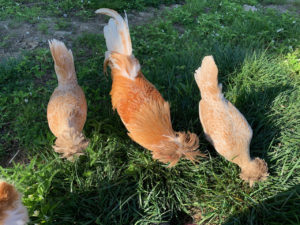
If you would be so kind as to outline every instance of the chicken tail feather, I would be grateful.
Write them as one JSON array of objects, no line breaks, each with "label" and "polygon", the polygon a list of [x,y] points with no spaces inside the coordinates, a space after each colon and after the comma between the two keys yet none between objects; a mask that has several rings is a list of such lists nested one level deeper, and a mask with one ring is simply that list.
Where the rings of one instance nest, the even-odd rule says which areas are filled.
[{"label": "chicken tail feather", "polygon": [[129,56],[132,54],[132,47],[127,17],[126,12],[124,20],[116,11],[109,9],[105,8],[101,8],[101,9],[96,10],[96,13],[103,14],[112,17],[109,21],[108,26],[107,24],[104,28],[104,34],[108,51],[111,52],[115,52]]},{"label": "chicken tail feather", "polygon": [[77,131],[73,128],[70,129],[72,130],[64,132],[61,136],[58,137],[53,148],[55,152],[60,153],[62,154],[61,158],[66,158],[71,161],[75,160],[74,159],[73,156],[79,156],[84,154],[83,152],[87,147],[89,143],[89,142],[84,136],[82,133]]},{"label": "chicken tail feather", "polygon": [[49,45],[50,49],[55,65],[55,69],[58,79],[59,82],[67,82],[71,80],[75,80],[76,82],[76,76],[74,63],[72,51],[67,49],[64,43],[55,39],[47,41],[49,42]]},{"label": "chicken tail feather", "polygon": [[267,163],[264,160],[257,157],[258,158],[256,158],[250,162],[250,165],[241,170],[240,177],[241,179],[247,182],[249,182],[250,187],[252,186],[254,182],[258,181],[262,181],[266,180],[269,174],[268,171]]},{"label": "chicken tail feather", "polygon": [[202,61],[201,67],[198,68],[195,72],[194,76],[201,93],[201,97],[204,99],[211,99],[222,96],[221,91],[222,88],[221,83],[218,87],[218,69],[212,56],[206,56]]},{"label": "chicken tail feather", "polygon": [[112,17],[104,28],[104,34],[106,42],[107,50],[105,54],[104,67],[104,72],[106,72],[106,68],[108,64],[111,69],[117,69],[119,74],[130,79],[134,79],[139,73],[140,69],[140,65],[138,61],[132,53],[132,46],[128,24],[126,12],[124,20],[116,11],[109,9],[105,8],[101,8],[96,11],[96,13],[103,14]]}]

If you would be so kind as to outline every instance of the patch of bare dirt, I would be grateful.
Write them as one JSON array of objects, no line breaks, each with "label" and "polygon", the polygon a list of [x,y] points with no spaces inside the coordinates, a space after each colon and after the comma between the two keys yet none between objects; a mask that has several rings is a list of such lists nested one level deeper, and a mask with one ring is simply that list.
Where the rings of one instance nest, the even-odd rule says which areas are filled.
[{"label": "patch of bare dirt", "polygon": [[26,150],[20,148],[16,140],[14,143],[8,143],[12,146],[10,146],[13,151],[5,152],[5,156],[0,158],[0,166],[4,168],[9,167],[10,167],[15,163],[25,164],[29,162],[29,161],[26,154]]},{"label": "patch of bare dirt", "polygon": [[264,6],[266,8],[274,9],[280,12],[280,13],[284,13],[289,12],[295,13],[299,15],[300,14],[299,1],[300,0],[289,0],[284,4],[272,4]]},{"label": "patch of bare dirt", "polygon": [[[48,44],[48,40],[53,38],[64,41],[69,48],[71,48],[73,40],[84,33],[91,33],[98,34],[103,32],[103,28],[108,20],[107,16],[100,15],[88,20],[80,20],[79,18],[71,17],[70,18],[65,13],[64,17],[59,18],[51,17],[38,17],[38,23],[32,24],[25,22],[17,22],[12,19],[3,21],[0,21],[0,59],[19,56],[23,50],[32,50],[39,47],[46,47]],[[166,10],[179,7],[181,5],[175,4],[170,6],[166,6],[162,5],[159,9],[153,8],[147,8],[147,10],[142,12],[132,11],[128,12],[129,27],[145,24],[163,14]]]},{"label": "patch of bare dirt", "polygon": [[258,5],[258,8],[255,6],[244,4],[243,7],[245,11],[250,11],[254,12],[258,10],[259,8],[268,9],[272,9],[276,10],[280,13],[284,13],[289,12],[295,14],[300,14],[300,4],[299,0],[288,0],[283,4],[273,4],[263,5]]}]

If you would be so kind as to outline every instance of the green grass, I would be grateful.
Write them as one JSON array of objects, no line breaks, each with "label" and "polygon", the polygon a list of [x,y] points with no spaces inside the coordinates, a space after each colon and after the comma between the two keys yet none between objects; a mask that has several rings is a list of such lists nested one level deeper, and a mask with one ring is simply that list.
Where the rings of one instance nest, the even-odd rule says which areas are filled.
[{"label": "green grass", "polygon": [[48,34],[48,29],[49,27],[47,23],[45,22],[41,22],[43,23],[39,23],[38,26],[38,30],[44,34]]},{"label": "green grass", "polygon": [[67,20],[65,20],[61,18],[57,19],[55,26],[55,29],[58,30],[66,30],[71,29],[71,23],[66,21]]},{"label": "green grass", "polygon": [[[209,155],[194,165],[182,159],[177,166],[171,169],[152,159],[150,152],[131,141],[116,112],[112,111],[109,93],[112,80],[103,74],[102,65],[106,48],[103,35],[84,34],[73,42],[72,48],[79,84],[83,87],[88,103],[88,116],[84,131],[90,142],[85,154],[73,163],[61,159],[51,148],[55,140],[47,125],[46,109],[49,98],[57,83],[49,50],[40,48],[19,58],[3,61],[0,66],[0,131],[0,159],[10,159],[19,149],[26,157],[28,162],[11,164],[6,168],[0,167],[1,176],[16,185],[23,194],[23,201],[29,211],[31,224],[158,224],[167,220],[174,224],[185,224],[196,211],[203,215],[196,223],[201,224],[299,224],[300,145],[300,68],[299,33],[300,19],[294,15],[281,14],[271,11],[245,12],[241,6],[252,1],[205,1],[189,0],[184,6],[167,13],[163,19],[157,19],[150,24],[131,28],[134,53],[141,63],[143,73],[159,90],[171,106],[172,123],[175,130],[189,130],[199,134],[201,150]],[[194,71],[200,66],[203,56],[213,54],[219,68],[219,79],[222,83],[225,96],[245,115],[254,132],[251,144],[251,155],[264,158],[269,166],[270,176],[266,182],[260,183],[251,188],[240,180],[238,167],[223,159],[204,138],[198,115],[199,92],[193,77]],[[76,8],[74,2],[75,14],[85,9]]]},{"label": "green grass", "polygon": [[107,1],[101,0],[63,0],[59,1],[55,0],[46,0],[42,1],[30,0],[0,0],[0,19],[12,18],[26,21],[32,23],[38,23],[38,17],[53,16],[62,16],[66,14],[70,16],[76,16],[84,18],[89,17],[95,17],[94,11],[99,8],[109,7],[114,9],[124,11],[122,10],[135,9],[142,10],[148,7],[157,7],[162,4],[168,4],[183,2],[180,0],[153,0],[149,1],[145,0],[128,0],[130,1],[116,0]]},{"label": "green grass", "polygon": [[261,0],[259,1],[263,4],[284,4],[288,2],[287,0]]}]

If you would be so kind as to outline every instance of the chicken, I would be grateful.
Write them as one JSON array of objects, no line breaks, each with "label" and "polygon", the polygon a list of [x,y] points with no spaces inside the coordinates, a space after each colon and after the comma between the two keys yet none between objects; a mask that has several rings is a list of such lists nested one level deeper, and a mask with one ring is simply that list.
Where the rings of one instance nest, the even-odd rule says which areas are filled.
[{"label": "chicken", "polygon": [[166,102],[156,88],[142,74],[139,62],[132,53],[132,45],[128,25],[127,17],[125,13],[125,21],[116,11],[109,9],[103,8],[97,10],[96,13],[104,14],[112,17],[104,28],[104,34],[108,51],[105,54],[104,71],[108,64],[111,68],[112,80],[112,89],[110,93],[111,96],[113,109],[116,109],[123,123],[127,129],[129,137],[134,141],[152,152],[153,158],[165,163],[169,163],[169,167],[173,166],[178,162],[181,157],[194,161],[196,160],[196,156],[201,155],[199,151],[194,151],[198,148],[199,142],[197,135],[189,132],[175,132],[172,127],[170,115],[170,107],[168,102]]},{"label": "chicken", "polygon": [[14,186],[3,181],[0,181],[0,225],[24,225],[28,223],[29,219],[27,210],[23,205],[21,201],[21,196],[15,188]]},{"label": "chicken", "polygon": [[255,181],[265,180],[268,175],[268,170],[266,162],[260,158],[250,159],[249,149],[252,136],[252,130],[244,117],[229,101],[225,99],[222,93],[222,88],[221,83],[218,87],[218,69],[212,56],[207,56],[203,59],[201,67],[200,66],[195,72],[195,79],[200,90],[202,99],[199,104],[199,113],[204,132],[209,142],[213,145],[217,152],[228,160],[238,165],[241,169],[240,178],[248,182],[252,186]]},{"label": "chicken", "polygon": [[47,106],[47,117],[50,130],[57,138],[53,147],[56,152],[61,153],[63,158],[67,158],[69,160],[73,160],[73,155],[82,155],[84,150],[88,146],[88,142],[82,133],[83,128],[86,120],[87,112],[87,105],[84,93],[80,86],[78,85],[75,70],[72,52],[66,48],[63,42],[58,41],[54,39],[55,40],[49,41],[50,50],[55,64],[55,69],[58,80],[58,86],[54,91]]}]

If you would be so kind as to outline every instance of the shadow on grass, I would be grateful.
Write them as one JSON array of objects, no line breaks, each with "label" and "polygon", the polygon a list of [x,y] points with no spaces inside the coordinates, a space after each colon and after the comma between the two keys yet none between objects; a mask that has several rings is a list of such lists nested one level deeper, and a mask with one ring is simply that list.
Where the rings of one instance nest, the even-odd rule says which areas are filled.
[{"label": "shadow on grass", "polygon": [[[132,224],[140,217],[137,194],[133,183],[125,179],[121,181],[113,184],[104,179],[99,186],[89,187],[85,190],[83,189],[74,191],[73,193],[63,189],[56,188],[51,190],[43,204],[42,211],[46,206],[53,207],[53,209],[48,211],[47,217],[50,218],[46,224],[56,225],[65,224],[104,224],[102,225],[111,224]],[[35,222],[34,217],[31,218],[33,225]],[[41,222],[39,217],[37,222]]]},{"label": "shadow on grass", "polygon": [[[69,185],[73,186],[73,190],[69,187],[60,182],[59,176],[65,176],[65,174],[58,175],[52,181],[50,191],[44,199],[40,203],[39,212],[43,214],[45,219],[41,219],[41,216],[35,217],[33,212],[30,225],[39,223],[55,225],[82,224],[86,225],[91,224],[99,224],[103,225],[114,224],[140,224],[163,225],[183,225],[192,222],[192,218],[182,211],[178,211],[171,213],[168,210],[168,213],[163,212],[164,215],[160,219],[146,212],[140,208],[140,202],[146,199],[141,199],[137,190],[137,183],[130,175],[119,177],[115,182],[110,178],[106,178],[93,185],[83,188],[79,182],[75,181]],[[141,220],[143,214],[149,215]],[[161,221],[166,221],[170,220],[170,222],[161,223]]]},{"label": "shadow on grass", "polygon": [[288,224],[300,224],[300,214],[299,216],[300,208],[300,185],[297,185],[284,192],[282,192],[275,196],[251,208],[240,214],[235,215],[229,218],[223,225],[253,224],[254,225],[279,224],[277,225]]},{"label": "shadow on grass", "polygon": [[265,159],[268,164],[272,161],[268,159],[267,151],[270,149],[270,145],[274,146],[274,141],[277,136],[280,132],[281,128],[276,125],[276,119],[269,116],[272,111],[272,106],[273,102],[279,94],[293,87],[289,86],[277,85],[271,87],[262,87],[258,90],[252,90],[249,92],[244,90],[239,93],[237,99],[236,97],[235,105],[245,117],[252,128],[253,132],[253,135],[251,143],[250,150],[251,157],[255,157],[257,155]]}]

